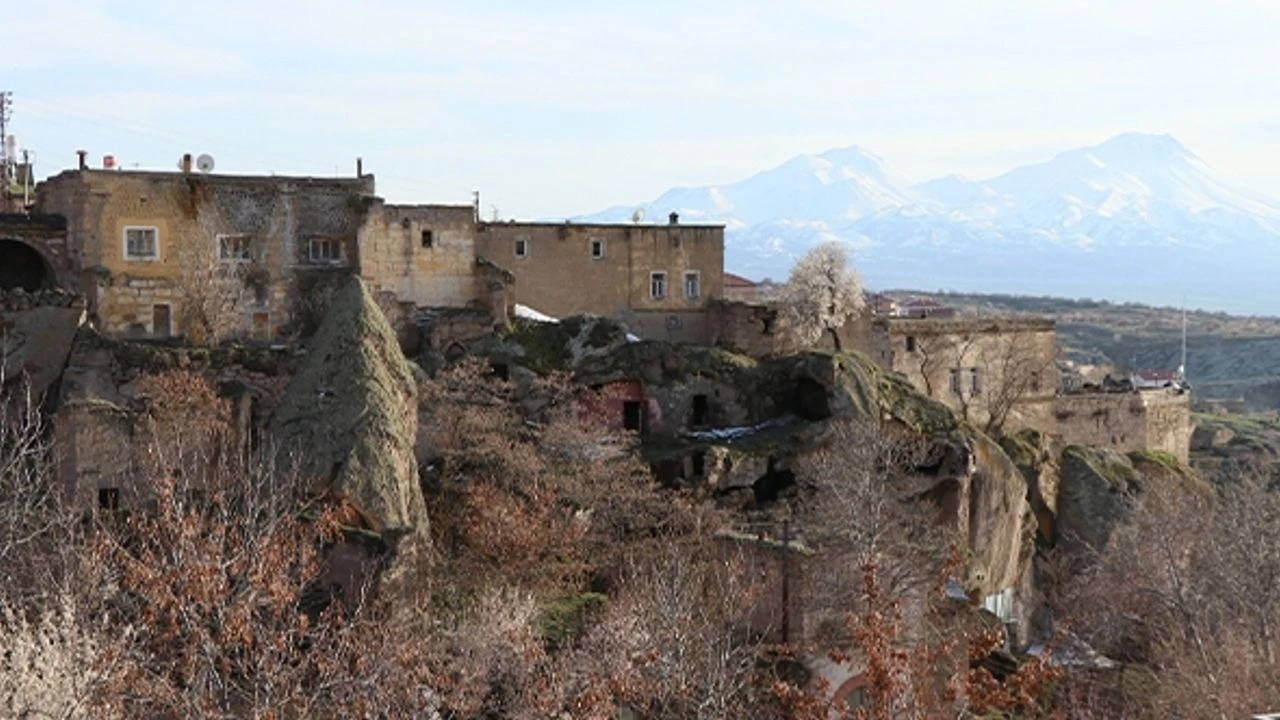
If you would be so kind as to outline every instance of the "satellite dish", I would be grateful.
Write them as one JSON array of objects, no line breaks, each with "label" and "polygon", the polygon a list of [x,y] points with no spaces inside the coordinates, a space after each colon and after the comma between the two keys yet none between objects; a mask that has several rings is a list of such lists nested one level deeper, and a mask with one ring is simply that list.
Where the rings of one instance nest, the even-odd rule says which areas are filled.
[{"label": "satellite dish", "polygon": [[632,222],[637,224],[643,221],[645,216],[645,212],[643,208],[637,208],[633,213],[631,217]]},{"label": "satellite dish", "polygon": [[200,154],[196,161],[196,166],[199,171],[203,173],[211,172],[215,168],[214,158],[208,154]]}]

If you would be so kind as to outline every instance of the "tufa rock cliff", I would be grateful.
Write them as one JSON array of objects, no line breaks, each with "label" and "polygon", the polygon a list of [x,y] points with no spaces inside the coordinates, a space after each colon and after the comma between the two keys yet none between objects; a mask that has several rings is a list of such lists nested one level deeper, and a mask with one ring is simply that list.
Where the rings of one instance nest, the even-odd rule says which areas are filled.
[{"label": "tufa rock cliff", "polygon": [[359,278],[351,278],[333,298],[331,309],[310,344],[307,355],[287,388],[269,429],[283,462],[296,463],[300,469],[355,505],[376,524],[375,530],[401,554],[426,549],[428,541],[428,515],[418,484],[414,446],[417,430],[415,377],[397,342],[394,332]]}]

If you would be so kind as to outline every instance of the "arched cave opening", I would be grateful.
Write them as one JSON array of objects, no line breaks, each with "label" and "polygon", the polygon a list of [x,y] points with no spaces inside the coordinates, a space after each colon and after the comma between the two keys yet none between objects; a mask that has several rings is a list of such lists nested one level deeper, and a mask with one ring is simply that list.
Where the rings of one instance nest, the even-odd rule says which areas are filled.
[{"label": "arched cave opening", "polygon": [[50,284],[51,274],[44,260],[36,250],[25,243],[16,240],[0,239],[0,291],[21,288],[26,291],[40,290]]},{"label": "arched cave opening", "polygon": [[792,413],[808,421],[819,421],[829,419],[831,415],[827,389],[820,383],[810,378],[801,377],[796,383],[791,399]]},{"label": "arched cave opening", "polygon": [[768,462],[766,473],[759,478],[753,483],[752,488],[754,498],[756,505],[766,505],[777,501],[781,495],[796,485],[796,478],[793,472],[789,470],[776,468],[774,459],[770,458]]}]

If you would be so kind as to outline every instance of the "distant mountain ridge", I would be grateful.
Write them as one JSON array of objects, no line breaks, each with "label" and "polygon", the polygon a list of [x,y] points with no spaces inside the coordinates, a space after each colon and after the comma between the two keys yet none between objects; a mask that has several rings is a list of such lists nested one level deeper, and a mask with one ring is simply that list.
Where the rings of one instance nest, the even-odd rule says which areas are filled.
[{"label": "distant mountain ridge", "polygon": [[797,157],[732,184],[671,189],[650,202],[619,206],[577,220],[626,221],[638,206],[654,219],[675,211],[691,222],[719,222],[727,225],[726,270],[753,277],[785,278],[794,259],[818,242],[834,239],[850,244],[859,267],[872,287],[904,286],[1089,297],[1196,306],[1247,313],[1280,314],[1280,298],[1274,298],[1272,274],[1280,268],[1280,202],[1242,191],[1219,179],[1207,164],[1171,136],[1125,132],[1095,146],[1072,150],[982,181],[952,175],[911,186],[892,173],[880,157],[857,146]]}]

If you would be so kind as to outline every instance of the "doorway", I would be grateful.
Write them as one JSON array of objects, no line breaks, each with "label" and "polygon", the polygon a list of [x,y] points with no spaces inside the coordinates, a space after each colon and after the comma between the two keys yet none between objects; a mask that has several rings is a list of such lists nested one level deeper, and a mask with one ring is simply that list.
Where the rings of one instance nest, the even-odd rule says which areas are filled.
[{"label": "doorway", "polygon": [[171,306],[167,304],[157,304],[153,306],[152,333],[153,337],[160,338],[169,338],[171,335]]},{"label": "doorway", "polygon": [[643,432],[643,420],[644,416],[642,402],[630,400],[623,403],[623,419],[624,429],[637,432]]}]

